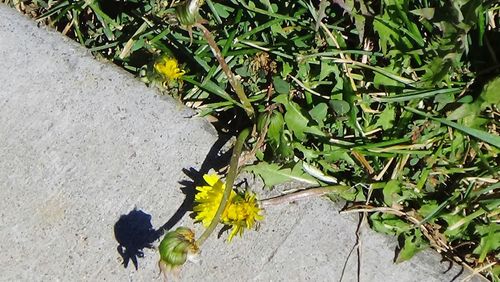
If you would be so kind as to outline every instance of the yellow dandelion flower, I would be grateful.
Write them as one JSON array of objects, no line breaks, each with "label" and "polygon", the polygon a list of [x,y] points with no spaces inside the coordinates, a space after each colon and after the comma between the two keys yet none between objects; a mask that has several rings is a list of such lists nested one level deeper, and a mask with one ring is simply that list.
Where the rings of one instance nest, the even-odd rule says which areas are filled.
[{"label": "yellow dandelion flower", "polygon": [[224,212],[221,219],[222,223],[232,227],[232,230],[228,238],[228,241],[231,241],[233,237],[237,234],[241,236],[243,233],[245,228],[250,229],[255,225],[256,221],[264,219],[261,213],[261,209],[258,205],[255,194],[248,191],[246,191],[244,197],[238,195],[234,197]]},{"label": "yellow dandelion flower", "polygon": [[[193,210],[196,214],[195,221],[201,221],[204,226],[208,227],[213,219],[220,204],[224,191],[225,187],[225,183],[221,181],[217,175],[212,174],[210,175],[203,175],[204,179],[208,185],[206,186],[200,186],[196,187],[197,192],[195,196],[195,205]],[[231,202],[232,198],[236,196],[236,192],[232,191],[229,199],[228,200],[229,204]]]},{"label": "yellow dandelion flower", "polygon": [[175,58],[173,58],[166,56],[162,56],[156,63],[155,61],[154,67],[155,71],[162,76],[165,80],[169,81],[177,79],[181,77],[185,74],[185,71],[180,68],[178,62]]},{"label": "yellow dandelion flower", "polygon": [[[238,234],[241,236],[245,229],[252,229],[256,222],[262,220],[261,209],[258,204],[255,194],[248,191],[243,195],[238,194],[232,190],[225,209],[221,216],[220,222],[232,228],[228,238],[230,242],[234,236]],[[196,215],[195,221],[200,222],[207,228],[213,219],[220,204],[225,188],[225,183],[221,181],[217,175],[204,175],[204,179],[208,185],[196,187],[197,192],[195,196],[195,205],[193,209]]]}]

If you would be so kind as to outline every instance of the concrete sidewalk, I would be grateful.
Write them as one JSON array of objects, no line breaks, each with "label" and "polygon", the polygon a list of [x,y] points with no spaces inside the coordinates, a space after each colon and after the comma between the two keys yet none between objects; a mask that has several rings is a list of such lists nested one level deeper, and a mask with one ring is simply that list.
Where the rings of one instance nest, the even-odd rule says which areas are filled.
[{"label": "concrete sidewalk", "polygon": [[[174,224],[194,227],[192,220],[184,211],[189,201],[183,192],[190,189],[189,178],[183,169],[208,170],[212,163],[205,161],[217,139],[216,132],[206,120],[191,117],[193,112],[169,98],[161,99],[151,90],[124,71],[110,64],[97,61],[83,48],[60,34],[43,28],[6,6],[0,5],[0,194],[2,200],[0,224],[0,281],[159,281],[156,251],[142,247],[157,244],[159,227],[170,227]],[[230,244],[224,242],[225,234],[219,239],[212,237],[203,247],[200,265],[187,264],[181,274],[182,281],[339,281],[349,253],[354,245],[357,216],[338,214],[339,206],[324,199],[312,200],[270,208],[258,232],[250,231]],[[362,235],[361,281],[451,281],[460,271],[460,267],[440,262],[440,256],[431,250],[420,253],[411,261],[396,265],[392,263],[396,239],[365,230]],[[345,268],[343,281],[356,281],[357,260],[354,253]],[[124,258],[129,261],[126,269],[122,263]]]}]

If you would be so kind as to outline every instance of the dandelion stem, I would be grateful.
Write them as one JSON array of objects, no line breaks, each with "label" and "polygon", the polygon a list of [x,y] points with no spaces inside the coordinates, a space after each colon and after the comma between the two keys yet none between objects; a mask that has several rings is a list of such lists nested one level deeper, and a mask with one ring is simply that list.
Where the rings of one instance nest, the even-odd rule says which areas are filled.
[{"label": "dandelion stem", "polygon": [[218,208],[215,215],[210,224],[201,236],[197,239],[196,244],[200,247],[210,235],[214,231],[227,204],[227,201],[232,190],[235,179],[237,175],[239,163],[239,158],[241,154],[244,143],[250,132],[251,131],[247,128],[240,132],[234,146],[229,166],[229,170],[227,175],[224,193]]},{"label": "dandelion stem", "polygon": [[204,37],[209,45],[212,52],[218,61],[222,69],[226,75],[230,84],[243,105],[243,108],[251,120],[254,117],[255,113],[253,108],[248,98],[245,93],[243,88],[240,82],[231,70],[227,64],[217,44],[213,38],[211,32],[205,27],[200,23],[194,25],[203,31]]}]

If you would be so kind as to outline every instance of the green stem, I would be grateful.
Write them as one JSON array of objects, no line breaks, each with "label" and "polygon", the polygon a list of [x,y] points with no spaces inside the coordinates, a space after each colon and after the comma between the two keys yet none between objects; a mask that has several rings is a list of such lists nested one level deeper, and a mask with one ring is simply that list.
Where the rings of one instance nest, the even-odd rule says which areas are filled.
[{"label": "green stem", "polygon": [[225,188],[224,193],[218,208],[215,215],[210,224],[201,236],[197,239],[196,243],[199,247],[202,245],[215,229],[223,212],[226,207],[231,191],[232,191],[234,182],[238,172],[238,166],[239,158],[241,154],[243,145],[250,132],[251,131],[247,128],[240,132],[234,146],[230,162],[228,174],[227,173]]},{"label": "green stem", "polygon": [[226,75],[230,84],[240,100],[246,113],[251,119],[255,116],[255,112],[249,100],[244,91],[243,87],[239,81],[233,73],[227,64],[217,44],[213,38],[210,31],[200,23],[195,24],[195,26],[202,30],[204,37],[211,48],[212,52],[218,61],[222,69]]}]

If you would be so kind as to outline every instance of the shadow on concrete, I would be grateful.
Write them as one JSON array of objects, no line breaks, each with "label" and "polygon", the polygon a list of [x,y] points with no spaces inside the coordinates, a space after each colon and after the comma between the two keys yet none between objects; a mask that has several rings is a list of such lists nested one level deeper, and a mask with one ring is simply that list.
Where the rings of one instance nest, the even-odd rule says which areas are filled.
[{"label": "shadow on concrete", "polygon": [[158,238],[158,233],[153,227],[151,221],[152,216],[140,210],[135,209],[127,214],[121,216],[114,226],[114,231],[115,237],[119,244],[117,248],[118,253],[122,256],[124,268],[127,268],[131,260],[136,270],[138,269],[138,258],[142,258],[144,256],[143,249],[153,247],[152,243]]},{"label": "shadow on concrete", "polygon": [[212,169],[219,171],[228,164],[231,156],[231,150],[221,153],[221,150],[230,138],[230,136],[223,136],[218,139],[211,148],[201,166],[199,170],[193,168],[181,170],[190,180],[183,180],[178,183],[182,185],[181,189],[185,196],[184,200],[174,214],[161,227],[156,230],[153,227],[151,222],[152,216],[141,210],[134,209],[127,214],[121,216],[114,226],[114,231],[115,237],[118,243],[117,251],[122,256],[124,268],[127,268],[131,260],[136,270],[138,269],[138,258],[144,257],[143,248],[153,248],[153,243],[161,238],[165,232],[169,230],[177,224],[188,212],[192,211],[197,186],[204,183],[203,175],[207,173]]}]

